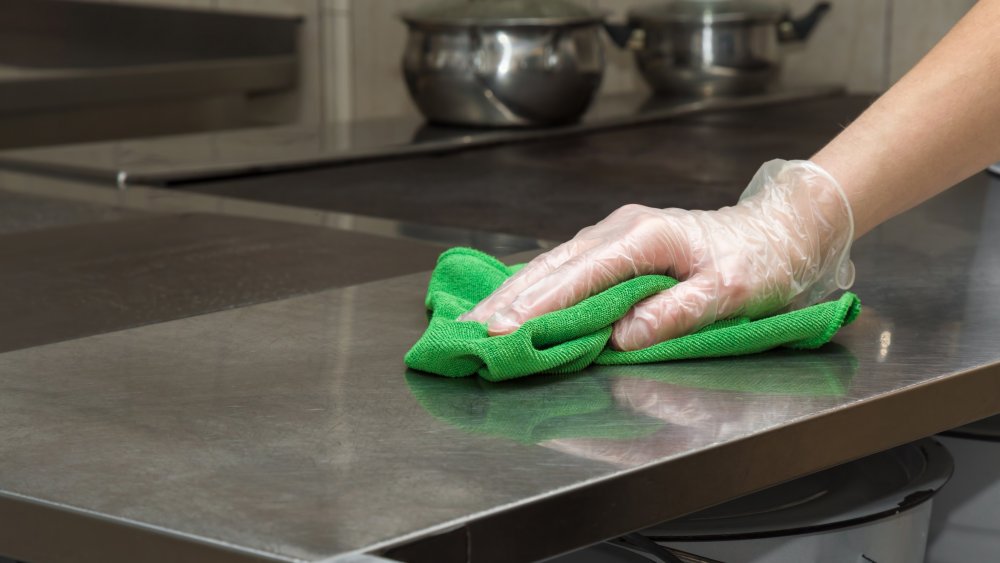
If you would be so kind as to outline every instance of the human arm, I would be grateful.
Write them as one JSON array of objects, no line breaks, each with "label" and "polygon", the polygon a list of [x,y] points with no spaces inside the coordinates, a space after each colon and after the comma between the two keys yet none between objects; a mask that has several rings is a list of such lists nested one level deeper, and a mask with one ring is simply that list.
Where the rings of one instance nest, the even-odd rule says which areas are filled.
[{"label": "human arm", "polygon": [[1000,0],[982,0],[975,5],[923,59],[838,136],[811,158],[839,181],[851,203],[855,221],[855,238],[860,237],[882,222],[932,197],[1000,159]]}]

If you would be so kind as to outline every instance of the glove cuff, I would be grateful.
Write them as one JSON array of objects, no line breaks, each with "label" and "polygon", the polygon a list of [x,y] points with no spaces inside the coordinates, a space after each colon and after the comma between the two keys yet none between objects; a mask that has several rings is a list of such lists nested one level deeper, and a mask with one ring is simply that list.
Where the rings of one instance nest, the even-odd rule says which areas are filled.
[{"label": "glove cuff", "polygon": [[764,216],[786,225],[790,246],[795,248],[796,264],[792,294],[788,296],[793,306],[799,307],[818,302],[838,289],[847,289],[853,284],[855,276],[854,266],[850,259],[850,249],[854,235],[854,221],[851,207],[844,191],[836,179],[818,164],[805,160],[788,161],[777,159],[763,164],[740,197],[740,205],[760,206]]}]

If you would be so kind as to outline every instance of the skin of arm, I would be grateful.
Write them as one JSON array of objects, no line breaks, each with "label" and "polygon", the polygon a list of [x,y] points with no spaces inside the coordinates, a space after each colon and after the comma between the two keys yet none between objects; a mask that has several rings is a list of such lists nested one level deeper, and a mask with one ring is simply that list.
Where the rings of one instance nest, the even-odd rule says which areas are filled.
[{"label": "skin of arm", "polygon": [[922,60],[857,119],[811,159],[837,179],[850,201],[855,221],[855,238],[860,237],[882,222],[930,198],[1000,159],[1000,0],[980,0]]}]

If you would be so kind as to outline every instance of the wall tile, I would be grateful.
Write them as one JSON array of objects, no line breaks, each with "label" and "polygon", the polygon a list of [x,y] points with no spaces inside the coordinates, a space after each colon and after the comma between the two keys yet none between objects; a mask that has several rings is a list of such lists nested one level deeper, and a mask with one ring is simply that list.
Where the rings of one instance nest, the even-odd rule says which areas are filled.
[{"label": "wall tile", "polygon": [[[877,92],[884,89],[887,60],[885,34],[886,26],[887,0],[838,0],[833,2],[831,9],[805,43],[785,45],[784,49],[783,70],[783,81],[788,84],[834,84],[843,85],[851,92]],[[792,13],[796,16],[807,13],[815,4],[814,0],[797,0],[791,4]]]},{"label": "wall tile", "polygon": [[275,123],[286,122],[290,116],[295,116],[299,122],[319,122],[325,119],[324,112],[323,71],[325,63],[321,34],[321,9],[320,0],[217,0],[216,10],[226,12],[301,18],[300,30],[298,43],[299,63],[298,87],[295,96],[283,93],[258,97],[253,100],[253,113],[264,123]]},{"label": "wall tile", "polygon": [[411,114],[417,112],[408,96],[401,68],[401,61],[406,39],[405,25],[397,17],[398,12],[425,4],[435,0],[386,0],[380,1],[354,0],[352,4],[353,64],[353,117],[358,118],[375,118]]},{"label": "wall tile", "polygon": [[916,4],[894,0],[891,27],[891,53],[889,65],[889,78],[893,83],[900,78],[922,58],[975,3],[975,0],[937,0],[920,2],[918,9]]},{"label": "wall tile", "polygon": [[317,9],[318,0],[213,0],[216,9],[237,13],[241,13],[265,15],[283,15],[287,16],[310,15]]}]

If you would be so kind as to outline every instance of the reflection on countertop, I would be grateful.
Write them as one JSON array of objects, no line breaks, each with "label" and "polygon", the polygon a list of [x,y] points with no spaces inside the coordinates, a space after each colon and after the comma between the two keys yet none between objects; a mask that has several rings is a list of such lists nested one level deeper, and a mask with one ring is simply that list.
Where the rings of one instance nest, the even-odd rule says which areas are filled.
[{"label": "reflection on countertop", "polygon": [[527,444],[534,443],[575,455],[609,462],[618,466],[633,467],[707,441],[716,441],[744,432],[746,428],[767,426],[769,418],[778,422],[838,403],[848,393],[859,360],[845,347],[833,342],[816,351],[779,350],[737,358],[695,360],[632,366],[594,367],[578,374],[561,375],[545,374],[494,384],[477,377],[449,378],[408,370],[406,380],[417,401],[437,419],[468,432],[496,436]]}]

